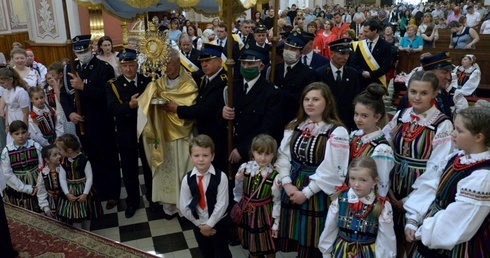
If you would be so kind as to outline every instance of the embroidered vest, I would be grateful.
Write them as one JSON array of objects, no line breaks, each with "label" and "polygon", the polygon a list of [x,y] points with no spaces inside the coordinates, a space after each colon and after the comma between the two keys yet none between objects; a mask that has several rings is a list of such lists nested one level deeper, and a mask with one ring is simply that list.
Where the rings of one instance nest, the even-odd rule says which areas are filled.
[{"label": "embroidered vest", "polygon": [[37,168],[39,164],[39,158],[37,150],[35,146],[34,145],[32,146],[27,148],[16,150],[9,150],[8,154],[9,156],[11,166],[13,171],[26,171]]},{"label": "embroidered vest", "polygon": [[325,155],[325,151],[327,142],[330,137],[331,133],[335,130],[337,126],[330,126],[326,131],[319,134],[319,135],[310,137],[306,137],[302,135],[302,131],[297,127],[294,129],[291,140],[290,148],[290,152],[292,155],[293,160],[301,164],[304,164],[310,166],[318,166],[323,160]]},{"label": "embroidered vest", "polygon": [[364,144],[362,144],[362,139],[363,135],[359,135],[361,136],[354,136],[351,142],[350,151],[350,161],[360,156],[371,156],[377,146],[381,144],[387,144],[389,147],[389,143],[383,135],[381,135],[375,139],[374,138],[371,142]]},{"label": "embroidered vest", "polygon": [[[375,242],[379,226],[378,222],[378,218],[374,216],[373,208],[378,200],[375,200],[371,205],[363,204],[362,209],[355,214],[353,214],[350,208],[348,201],[348,191],[344,191],[339,197],[339,212],[338,219],[339,235],[343,238],[352,241],[362,243],[370,243]],[[368,213],[366,217],[360,217],[356,216],[366,212]]]},{"label": "embroidered vest", "polygon": [[75,180],[82,179],[86,177],[84,170],[88,160],[86,156],[83,154],[79,154],[78,156],[73,159],[74,160],[70,162],[68,158],[66,158],[66,157],[62,159],[61,165],[66,172],[66,176],[67,180]]}]

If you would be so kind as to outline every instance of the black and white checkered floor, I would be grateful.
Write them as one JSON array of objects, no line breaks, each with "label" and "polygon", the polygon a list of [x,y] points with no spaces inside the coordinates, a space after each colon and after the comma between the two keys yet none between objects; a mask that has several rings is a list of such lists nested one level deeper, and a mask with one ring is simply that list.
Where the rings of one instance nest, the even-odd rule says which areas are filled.
[{"label": "black and white checkered floor", "polygon": [[[140,208],[133,217],[129,219],[125,218],[124,212],[126,208],[124,200],[127,195],[124,187],[121,188],[121,199],[117,207],[110,210],[105,210],[105,202],[102,203],[104,208],[104,216],[98,220],[92,221],[91,230],[94,233],[161,257],[170,258],[179,258],[202,257],[197,245],[192,229],[194,225],[187,221],[181,223],[177,217],[169,221],[163,218],[163,211],[155,213],[150,211],[149,204],[145,198],[141,197]],[[230,246],[233,257],[248,257],[248,252],[239,246]],[[296,253],[279,253],[275,257],[282,258],[296,257]],[[145,193],[146,189],[144,185],[143,175],[140,174],[141,193]]]}]

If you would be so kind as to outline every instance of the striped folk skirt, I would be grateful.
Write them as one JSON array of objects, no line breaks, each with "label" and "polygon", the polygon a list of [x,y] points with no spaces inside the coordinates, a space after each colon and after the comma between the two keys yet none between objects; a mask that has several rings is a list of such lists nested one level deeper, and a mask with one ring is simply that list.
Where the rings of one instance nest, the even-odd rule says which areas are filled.
[{"label": "striped folk skirt", "polygon": [[[5,190],[6,196],[5,200],[6,202],[32,211],[39,212],[41,211],[39,207],[38,202],[37,196],[26,193],[18,192],[12,188],[8,187]],[[29,170],[21,171],[13,171],[16,177],[26,185],[36,186],[37,182],[38,172],[38,167],[36,166]]]},{"label": "striped folk skirt", "polygon": [[[58,215],[64,219],[74,222],[88,219],[88,220],[97,218],[103,214],[103,210],[99,199],[93,187],[92,187],[87,197],[85,202],[78,202],[78,200],[71,202],[66,198],[61,198],[58,207]],[[86,178],[75,180],[67,180],[68,189],[70,193],[77,197],[83,194],[85,187]]]},{"label": "striped folk skirt", "polygon": [[[323,257],[318,248],[319,238],[324,228],[328,210],[331,200],[325,193],[321,191],[316,194],[306,201],[301,205],[291,203],[288,195],[283,191],[281,199],[281,216],[279,230],[279,237],[278,250],[285,252],[298,252],[298,257]],[[294,163],[291,173],[292,184],[301,190],[308,185],[310,181],[309,177],[314,174],[317,167],[307,166],[295,166]]]}]

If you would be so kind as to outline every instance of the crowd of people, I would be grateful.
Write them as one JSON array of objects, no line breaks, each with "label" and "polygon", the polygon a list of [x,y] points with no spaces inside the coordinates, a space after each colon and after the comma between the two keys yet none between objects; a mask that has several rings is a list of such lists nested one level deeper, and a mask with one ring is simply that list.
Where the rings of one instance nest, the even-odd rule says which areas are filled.
[{"label": "crowd of people", "polygon": [[[137,38],[130,38],[127,47],[116,53],[111,38],[107,36],[92,41],[90,34],[73,37],[75,63],[55,62],[47,67],[36,60],[32,51],[16,44],[5,67],[0,69],[0,82],[3,92],[0,102],[0,141],[2,145],[0,186],[4,201],[85,229],[103,213],[101,201],[107,201],[106,209],[113,209],[119,202],[121,175],[127,192],[125,217],[132,218],[140,206],[138,171],[138,158],[143,169],[147,200],[152,212],[163,211],[165,219],[186,219],[195,225],[194,233],[203,257],[232,257],[227,244],[241,244],[254,257],[274,257],[276,252],[296,252],[299,257],[460,257],[485,257],[490,253],[489,200],[490,131],[485,122],[490,119],[490,105],[483,102],[470,108],[464,96],[473,95],[482,74],[473,54],[464,55],[459,66],[453,67],[449,52],[423,55],[407,81],[407,92],[392,119],[388,116],[383,100],[392,72],[396,51],[420,52],[435,45],[444,19],[452,32],[449,48],[474,48],[478,40],[477,30],[486,14],[482,5],[469,2],[457,6],[441,3],[410,6],[401,4],[382,8],[327,6],[301,10],[292,5],[290,10],[280,12],[278,52],[271,54],[272,19],[276,14],[273,7],[254,14],[251,20],[242,15],[231,28],[216,18],[202,33],[194,23],[174,14],[155,22],[167,41],[168,60],[161,75],[153,81],[139,72],[140,52]],[[0,226],[6,257],[15,257],[1,203]],[[228,78],[223,63],[226,58],[234,58],[233,78]],[[231,154],[227,151],[229,125],[233,132]],[[460,10],[467,14],[465,23],[455,20]],[[229,80],[234,80],[231,95],[225,94]],[[271,58],[276,58],[275,74],[271,76]],[[227,57],[225,49],[230,44],[234,55]],[[444,230],[448,225],[462,230]],[[227,30],[232,30],[234,38],[228,38]]]}]

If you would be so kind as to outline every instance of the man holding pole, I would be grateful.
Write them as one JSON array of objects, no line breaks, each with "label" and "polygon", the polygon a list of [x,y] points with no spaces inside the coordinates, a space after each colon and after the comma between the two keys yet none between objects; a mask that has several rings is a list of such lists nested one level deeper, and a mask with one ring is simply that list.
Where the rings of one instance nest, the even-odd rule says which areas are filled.
[{"label": "man holding pole", "polygon": [[80,35],[72,39],[73,43],[73,49],[77,58],[74,64],[75,69],[67,74],[71,76],[70,84],[74,91],[68,92],[63,88],[60,93],[60,100],[64,111],[66,115],[73,123],[77,125],[77,134],[80,139],[83,150],[90,160],[92,167],[95,189],[97,190],[102,201],[107,200],[106,209],[113,209],[117,204],[119,199],[121,184],[120,172],[116,141],[114,120],[108,111],[105,85],[107,81],[115,77],[113,67],[106,62],[94,57],[90,49],[91,41],[90,39],[91,35]]}]

